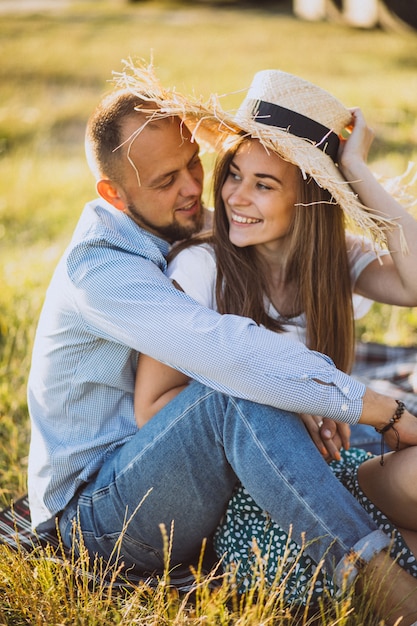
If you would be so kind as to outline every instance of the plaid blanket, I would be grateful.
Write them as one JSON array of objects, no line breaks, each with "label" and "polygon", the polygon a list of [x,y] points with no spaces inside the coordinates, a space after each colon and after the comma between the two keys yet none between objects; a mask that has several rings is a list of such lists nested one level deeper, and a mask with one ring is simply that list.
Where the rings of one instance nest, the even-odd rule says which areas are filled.
[{"label": "plaid blanket", "polygon": [[36,534],[31,530],[31,525],[28,499],[26,495],[15,502],[11,506],[0,512],[0,542],[8,545],[14,548],[21,548],[27,551],[31,551],[38,547],[45,547],[49,545],[57,549],[59,545],[57,533],[47,532]]},{"label": "plaid blanket", "polygon": [[356,347],[356,355],[355,364],[352,375],[373,389],[382,393],[403,401],[410,412],[417,416],[417,346],[409,347],[395,347],[374,343],[358,343]]},{"label": "plaid blanket", "polygon": [[[356,362],[352,375],[376,390],[404,401],[409,411],[417,416],[417,347],[406,348],[400,347],[394,347],[373,343],[358,343],[356,353]],[[30,514],[27,495],[14,502],[11,506],[0,512],[0,544],[6,544],[15,549],[22,549],[28,552],[48,546],[57,549],[57,553],[62,552],[56,532],[43,532],[36,534],[32,532],[30,522]],[[188,567],[183,569],[174,571],[170,576],[170,584],[183,592],[192,591],[195,580]],[[129,576],[129,582],[136,583],[144,582],[151,586],[156,586],[160,581],[156,578],[145,578]],[[126,581],[121,581],[121,585],[126,586]]]}]

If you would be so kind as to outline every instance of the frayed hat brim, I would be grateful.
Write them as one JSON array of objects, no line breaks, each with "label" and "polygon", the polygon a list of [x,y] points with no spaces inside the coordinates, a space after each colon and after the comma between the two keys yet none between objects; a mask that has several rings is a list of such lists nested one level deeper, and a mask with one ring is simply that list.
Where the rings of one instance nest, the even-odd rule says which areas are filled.
[{"label": "frayed hat brim", "polygon": [[372,240],[376,246],[383,247],[386,243],[386,231],[396,225],[393,221],[376,214],[372,209],[363,205],[346,180],[331,157],[308,140],[292,135],[287,129],[264,125],[249,115],[243,115],[241,110],[239,117],[223,110],[218,96],[213,93],[205,103],[201,97],[186,96],[173,89],[164,88],[156,76],[152,65],[136,64],[131,61],[125,61],[125,71],[114,74],[117,88],[129,90],[147,103],[146,112],[149,120],[158,119],[174,116],[180,118],[190,131],[193,137],[205,150],[220,151],[229,140],[244,135],[259,140],[266,149],[275,152],[284,159],[299,167],[304,176],[312,177],[320,187],[327,189],[334,200],[343,209],[349,227],[356,232],[361,232]]}]

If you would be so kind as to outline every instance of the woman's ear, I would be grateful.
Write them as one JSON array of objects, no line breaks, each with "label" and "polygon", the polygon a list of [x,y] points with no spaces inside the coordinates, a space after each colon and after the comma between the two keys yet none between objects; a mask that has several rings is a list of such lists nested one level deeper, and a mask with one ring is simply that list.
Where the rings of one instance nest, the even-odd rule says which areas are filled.
[{"label": "woman's ear", "polygon": [[99,195],[117,209],[121,211],[125,211],[127,207],[125,201],[120,193],[118,188],[111,180],[107,179],[102,179],[97,182],[96,188]]}]

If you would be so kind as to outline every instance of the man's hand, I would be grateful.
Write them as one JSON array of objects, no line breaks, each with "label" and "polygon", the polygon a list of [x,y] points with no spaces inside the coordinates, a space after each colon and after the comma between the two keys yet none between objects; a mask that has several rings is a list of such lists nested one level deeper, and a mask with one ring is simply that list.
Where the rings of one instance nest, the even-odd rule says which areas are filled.
[{"label": "man's hand", "polygon": [[350,428],[348,424],[337,422],[329,418],[322,418],[308,414],[299,414],[304,423],[313,441],[326,461],[336,460],[340,460],[340,448],[349,449],[350,432]]}]

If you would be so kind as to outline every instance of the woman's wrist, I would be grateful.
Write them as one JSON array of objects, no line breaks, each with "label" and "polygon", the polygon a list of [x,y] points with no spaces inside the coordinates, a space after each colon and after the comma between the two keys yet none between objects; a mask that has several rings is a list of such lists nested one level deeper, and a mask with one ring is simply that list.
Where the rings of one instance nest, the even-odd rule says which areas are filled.
[{"label": "woman's wrist", "polygon": [[343,158],[339,164],[341,172],[348,182],[355,183],[361,182],[364,176],[369,173],[369,169],[365,161],[362,160],[357,157],[353,158],[347,158],[343,162]]},{"label": "woman's wrist", "polygon": [[397,402],[392,398],[381,394],[367,387],[363,399],[363,408],[359,423],[367,424],[379,430],[384,429],[390,421],[398,407]]},{"label": "woman's wrist", "polygon": [[398,431],[396,428],[396,424],[401,418],[406,410],[405,405],[402,401],[396,400],[397,407],[393,415],[389,421],[382,429],[376,428],[375,429],[381,436],[381,454],[380,463],[382,467],[384,464],[384,436],[390,429],[395,433],[396,441],[396,445],[395,449],[397,452],[400,448],[400,436]]}]

